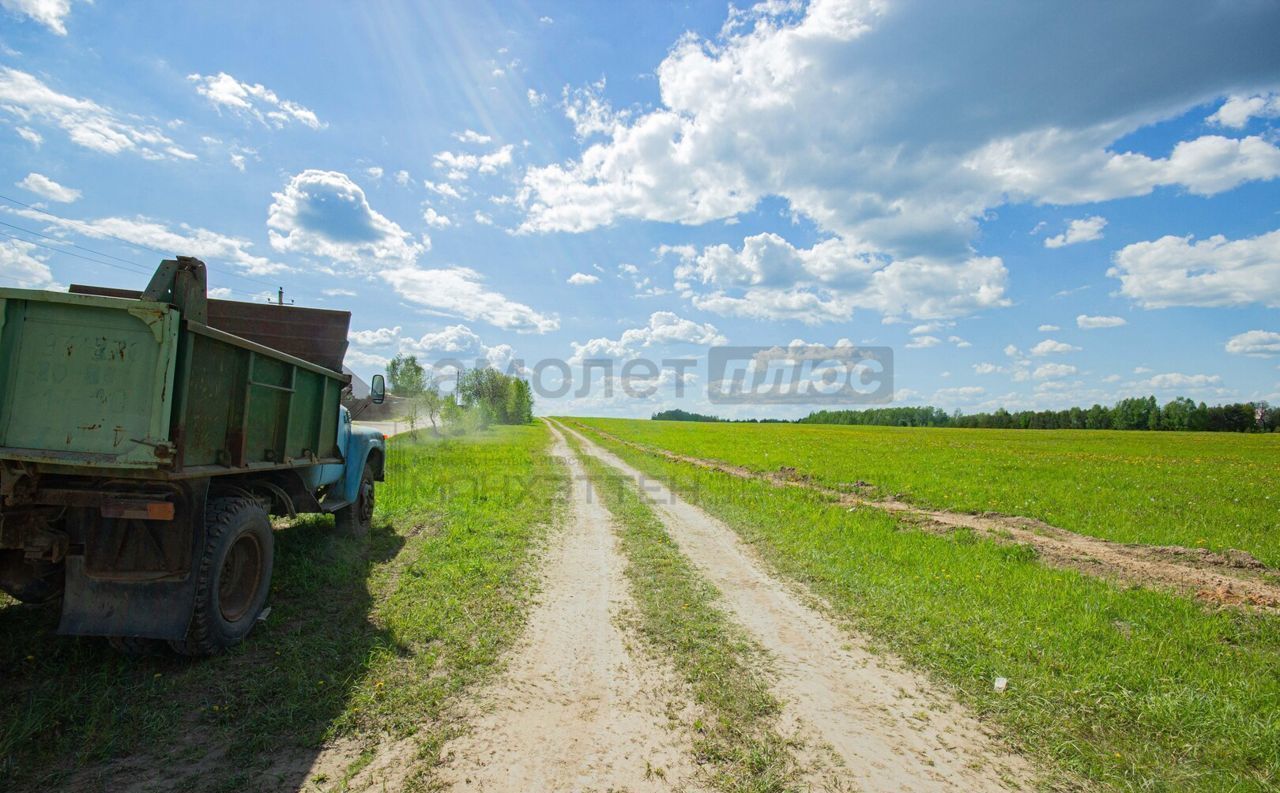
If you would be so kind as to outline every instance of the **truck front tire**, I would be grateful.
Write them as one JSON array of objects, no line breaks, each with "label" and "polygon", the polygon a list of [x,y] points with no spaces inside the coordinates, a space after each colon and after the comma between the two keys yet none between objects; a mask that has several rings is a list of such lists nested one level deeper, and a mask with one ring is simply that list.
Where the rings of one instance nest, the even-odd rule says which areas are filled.
[{"label": "truck front tire", "polygon": [[335,516],[336,526],[341,533],[351,536],[362,537],[367,535],[371,527],[375,503],[375,475],[371,462],[367,461],[363,470],[355,501],[351,504],[336,511]]},{"label": "truck front tire", "polygon": [[195,656],[213,655],[242,641],[252,628],[267,599],[273,566],[273,534],[267,510],[255,500],[241,496],[210,499],[205,509],[205,547],[197,573],[195,606],[187,638],[170,642],[174,650],[184,655]]}]

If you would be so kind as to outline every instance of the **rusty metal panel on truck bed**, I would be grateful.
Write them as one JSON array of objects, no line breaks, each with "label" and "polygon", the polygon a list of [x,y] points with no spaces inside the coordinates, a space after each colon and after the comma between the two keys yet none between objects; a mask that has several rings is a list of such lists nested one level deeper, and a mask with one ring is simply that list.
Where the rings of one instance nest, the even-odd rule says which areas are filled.
[{"label": "rusty metal panel on truck bed", "polygon": [[0,289],[0,456],[10,459],[65,465],[87,465],[126,468],[154,468],[166,462],[179,328],[179,314],[166,304],[26,290]]},{"label": "rusty metal panel on truck bed", "polygon": [[[208,326],[213,327],[340,373],[348,344],[347,337],[351,316],[350,312],[265,303],[251,303],[210,298],[207,302]],[[90,294],[137,299],[141,297],[141,291],[89,285],[71,284],[70,291],[77,294]]]}]

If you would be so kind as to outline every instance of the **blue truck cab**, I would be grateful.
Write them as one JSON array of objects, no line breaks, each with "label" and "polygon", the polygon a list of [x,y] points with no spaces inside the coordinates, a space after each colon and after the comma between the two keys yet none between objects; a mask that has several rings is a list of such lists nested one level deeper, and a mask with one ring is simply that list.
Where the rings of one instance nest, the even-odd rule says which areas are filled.
[{"label": "blue truck cab", "polygon": [[[386,437],[374,428],[354,426],[349,408],[340,405],[337,433],[337,444],[343,455],[343,463],[319,465],[306,469],[303,475],[310,489],[325,492],[321,505],[325,511],[333,513],[340,529],[351,534],[366,534],[369,528],[375,503],[375,482],[383,481],[385,476]],[[374,403],[381,403],[384,391],[382,375],[374,377]]]}]

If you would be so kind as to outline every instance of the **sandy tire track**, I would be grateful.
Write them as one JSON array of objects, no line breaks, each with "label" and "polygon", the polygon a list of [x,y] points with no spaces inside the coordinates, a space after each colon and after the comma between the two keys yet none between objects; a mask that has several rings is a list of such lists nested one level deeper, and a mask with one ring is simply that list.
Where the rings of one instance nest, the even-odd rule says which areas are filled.
[{"label": "sandy tire track", "polygon": [[691,741],[668,714],[668,704],[681,690],[672,670],[659,665],[629,643],[618,623],[631,604],[610,515],[592,491],[583,469],[556,430],[552,453],[565,461],[572,479],[569,517],[565,528],[545,558],[540,598],[500,680],[478,697],[469,731],[445,745],[436,777],[448,790],[462,791],[651,791],[692,788],[697,771],[690,752]]},{"label": "sandy tire track", "polygon": [[641,473],[579,433],[561,427],[581,439],[588,453],[640,483],[680,549],[721,593],[730,612],[776,660],[778,675],[775,691],[784,702],[783,720],[801,725],[827,745],[843,765],[826,773],[866,791],[973,791],[1015,790],[1032,786],[1035,775],[1027,761],[1002,746],[955,701],[924,678],[905,669],[903,665],[867,651],[859,637],[843,630],[772,575],[732,529],[671,493],[664,485]]}]

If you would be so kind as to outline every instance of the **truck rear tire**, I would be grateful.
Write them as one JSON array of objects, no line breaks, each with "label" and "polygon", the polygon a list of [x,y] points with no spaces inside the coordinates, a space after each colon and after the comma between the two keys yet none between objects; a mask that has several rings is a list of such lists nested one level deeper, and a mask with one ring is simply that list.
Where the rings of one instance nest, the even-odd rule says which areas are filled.
[{"label": "truck rear tire", "polygon": [[242,497],[227,497],[209,500],[205,512],[205,547],[197,574],[195,606],[187,637],[182,640],[169,642],[173,649],[182,655],[195,656],[212,655],[237,644],[250,632],[267,599],[273,566],[273,533],[266,509],[255,500]]},{"label": "truck rear tire", "polygon": [[367,536],[371,527],[375,503],[375,483],[373,467],[366,461],[355,501],[351,504],[336,511],[335,516],[336,526],[341,533],[351,536],[360,537]]}]

